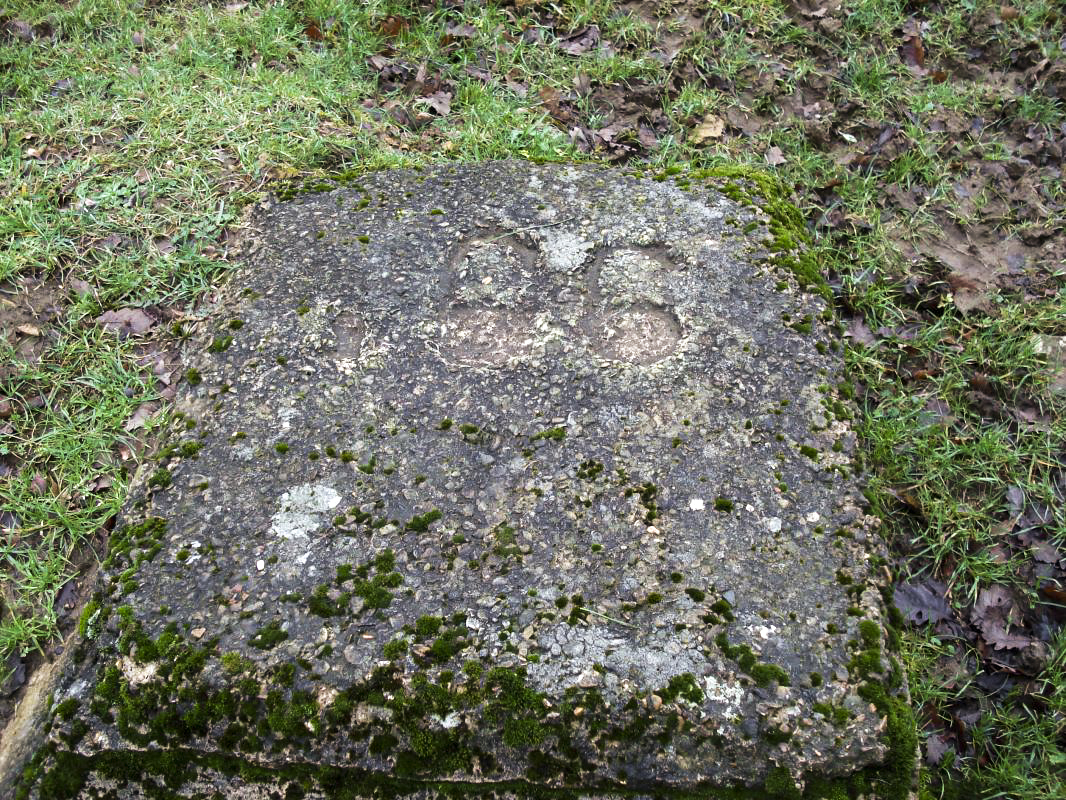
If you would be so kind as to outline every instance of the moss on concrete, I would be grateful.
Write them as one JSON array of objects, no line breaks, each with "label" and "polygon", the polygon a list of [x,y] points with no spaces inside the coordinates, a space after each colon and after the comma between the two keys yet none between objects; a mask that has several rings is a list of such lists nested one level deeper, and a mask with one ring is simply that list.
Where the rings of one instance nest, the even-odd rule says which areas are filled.
[{"label": "moss on concrete", "polygon": [[832,300],[832,293],[810,246],[811,242],[802,214],[788,199],[788,190],[777,177],[761,170],[743,165],[731,165],[690,171],[685,178],[694,182],[712,182],[723,194],[738,202],[763,211],[768,217],[770,263],[792,273],[801,287],[818,294],[828,301]]},{"label": "moss on concrete", "polygon": [[[406,683],[394,667],[379,667],[366,682],[348,688],[323,707],[311,690],[295,687],[296,665],[282,664],[262,679],[249,676],[253,663],[233,653],[218,654],[215,641],[195,646],[170,629],[154,639],[145,635],[126,607],[116,611],[121,633],[117,649],[141,663],[157,661],[163,665],[152,681],[133,685],[115,664],[102,668],[90,712],[103,720],[115,717],[122,736],[138,747],[159,746],[167,749],[145,753],[105,751],[88,757],[60,748],[54,740],[24,775],[23,797],[34,784],[41,800],[77,798],[91,774],[135,782],[156,775],[175,792],[203,768],[280,787],[293,780],[322,787],[344,785],[352,792],[331,797],[399,796],[427,789],[453,797],[478,797],[481,793],[507,791],[520,796],[566,798],[603,792],[627,796],[640,790],[623,782],[590,781],[580,753],[571,747],[569,727],[579,720],[587,726],[606,710],[596,690],[571,690],[559,713],[549,714],[544,696],[529,686],[523,670],[466,662],[461,683],[449,672],[442,682],[420,672]],[[804,775],[802,792],[786,769],[771,768],[762,787],[705,787],[687,792],[656,787],[657,796],[684,798],[855,798],[863,796],[903,800],[911,789],[917,740],[913,716],[904,698],[892,694],[885,684],[871,678],[858,691],[887,718],[889,753],[883,764],[840,779]],[[439,730],[431,721],[477,707],[505,744],[528,762],[531,782],[492,780],[493,762],[465,729]],[[370,754],[395,758],[393,774],[306,764],[293,757],[305,743],[323,737],[363,743]],[[602,728],[604,741],[657,734],[667,745],[680,719],[676,713],[652,714],[637,708],[625,727]],[[256,752],[263,748],[290,753],[287,766],[257,767],[239,756],[197,751],[195,742],[220,726],[226,726],[223,736],[242,752]],[[683,673],[655,692],[665,705],[703,702],[703,693],[693,675]],[[76,701],[64,701],[54,708],[54,721],[63,731],[59,739],[73,745],[87,729]],[[859,629],[865,653],[881,655],[882,630],[873,620],[863,620]],[[355,709],[361,705],[379,706],[389,711],[385,728],[356,720]],[[413,633],[423,639],[449,632],[441,618],[422,617],[414,624]],[[208,664],[216,659],[230,680],[214,689],[201,678]],[[448,780],[455,774],[469,771],[476,759],[488,782],[483,784]],[[729,656],[747,662],[750,649],[725,643]],[[547,775],[566,775],[567,785],[536,785]],[[857,658],[854,668],[863,669],[869,659]]]}]

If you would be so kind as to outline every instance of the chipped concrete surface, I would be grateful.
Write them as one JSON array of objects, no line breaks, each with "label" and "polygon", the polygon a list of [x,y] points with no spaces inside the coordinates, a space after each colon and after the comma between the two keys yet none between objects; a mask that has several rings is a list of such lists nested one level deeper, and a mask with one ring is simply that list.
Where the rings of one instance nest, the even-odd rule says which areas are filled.
[{"label": "chipped concrete surface", "polygon": [[[876,521],[865,515],[851,458],[854,443],[821,301],[766,261],[766,216],[714,191],[591,168],[505,163],[368,175],[361,185],[262,208],[253,222],[231,297],[185,356],[192,372],[165,456],[146,472],[124,515],[131,544],[114,557],[100,586],[107,624],[71,680],[84,687],[74,716],[93,731],[72,746],[85,794],[113,784],[107,753],[148,747],[194,753],[175,792],[192,797],[204,785],[230,796],[258,797],[259,787],[204,760],[212,753],[278,770],[291,763],[334,766],[392,778],[489,783],[517,779],[552,786],[684,789],[710,785],[758,788],[772,776],[843,775],[880,763],[888,751],[883,713],[858,696],[854,654],[864,647],[876,676],[891,669],[864,620],[881,630],[883,609],[873,568]],[[154,725],[109,688],[108,667],[118,664],[132,691],[192,714],[199,697],[212,702],[196,721]],[[167,663],[195,651],[197,670],[175,676]],[[57,732],[51,764],[69,747]],[[228,696],[247,697],[227,713]]]}]

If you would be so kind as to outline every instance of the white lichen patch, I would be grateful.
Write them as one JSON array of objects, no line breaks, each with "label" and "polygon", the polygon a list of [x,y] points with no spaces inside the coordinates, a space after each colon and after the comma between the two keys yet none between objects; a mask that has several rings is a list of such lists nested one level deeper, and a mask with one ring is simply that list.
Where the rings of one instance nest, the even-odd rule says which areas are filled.
[{"label": "white lichen patch", "polygon": [[293,407],[284,407],[276,410],[276,418],[281,424],[281,429],[286,430],[290,429],[292,420],[299,415],[299,411]]},{"label": "white lichen patch", "polygon": [[450,730],[458,727],[462,721],[462,716],[458,711],[453,711],[442,717],[436,714],[431,715],[431,719],[437,723],[442,728],[446,730]]},{"label": "white lichen patch", "polygon": [[141,685],[151,680],[156,674],[158,670],[158,663],[152,662],[145,664],[139,664],[129,657],[124,655],[119,661],[119,668],[128,682],[133,686]]},{"label": "white lichen patch", "polygon": [[505,241],[480,241],[473,243],[456,272],[454,292],[456,302],[469,305],[480,304],[513,308],[527,298],[533,283],[533,277],[526,268],[532,265],[533,253]]},{"label": "white lichen patch", "polygon": [[568,273],[573,272],[581,268],[593,247],[593,242],[589,241],[580,235],[572,232],[545,230],[540,234],[543,241],[542,250],[545,255],[546,264],[549,269],[557,272]]},{"label": "white lichen patch", "polygon": [[271,533],[281,539],[288,540],[308,536],[323,524],[326,514],[340,504],[341,496],[336,490],[326,484],[305,484],[294,488],[279,497],[279,511],[274,514],[271,521]]},{"label": "white lichen patch", "polygon": [[513,361],[527,358],[534,344],[533,338],[523,335],[533,326],[528,317],[520,313],[506,309],[464,308],[454,311],[440,326],[443,346],[437,350],[449,360],[465,364],[481,363],[497,367]]},{"label": "white lichen patch", "polygon": [[685,673],[700,674],[707,663],[702,655],[694,650],[686,632],[663,638],[652,647],[613,635],[608,628],[593,626],[578,628],[564,624],[544,629],[537,637],[537,644],[543,653],[540,662],[528,665],[529,679],[541,691],[557,691],[560,687],[581,686],[589,681],[588,672],[594,663],[608,665],[603,687],[607,695],[620,691],[624,682],[633,681],[644,687],[664,687],[673,678]]},{"label": "white lichen patch", "polygon": [[194,564],[202,558],[202,554],[201,550],[202,544],[199,540],[193,540],[180,543],[178,551],[183,549],[188,551],[184,561],[186,565]]},{"label": "white lichen patch", "polygon": [[778,634],[779,630],[776,626],[756,625],[747,626],[750,638],[757,640],[768,641],[773,638]]},{"label": "white lichen patch", "polygon": [[340,693],[336,688],[323,684],[319,684],[314,691],[315,696],[320,708],[325,708],[331,705]]},{"label": "white lichen patch", "polygon": [[824,398],[818,384],[811,383],[804,387],[800,393],[799,402],[811,421],[812,427],[817,430],[823,430],[829,425],[829,421],[824,404]]},{"label": "white lichen patch", "polygon": [[746,690],[737,683],[719,681],[713,675],[704,677],[703,689],[707,699],[713,702],[724,704],[726,707],[725,714],[737,713],[746,695]]},{"label": "white lichen patch", "polygon": [[297,322],[303,334],[305,344],[315,347],[321,345],[331,331],[332,303],[316,299],[313,305],[303,313],[298,313]]}]

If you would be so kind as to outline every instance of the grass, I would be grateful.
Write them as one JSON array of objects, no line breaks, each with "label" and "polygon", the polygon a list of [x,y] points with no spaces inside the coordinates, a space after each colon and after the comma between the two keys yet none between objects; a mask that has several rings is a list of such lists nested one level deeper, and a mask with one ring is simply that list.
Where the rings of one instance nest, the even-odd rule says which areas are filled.
[{"label": "grass", "polygon": [[[893,360],[870,360],[855,352],[850,360],[854,374],[877,390],[876,406],[866,415],[861,430],[871,460],[881,468],[871,484],[871,494],[884,500],[878,509],[883,517],[893,517],[897,508],[885,489],[903,486],[912,504],[921,509],[926,532],[908,531],[925,570],[947,575],[962,597],[973,601],[980,585],[1006,580],[1013,570],[988,560],[984,547],[994,545],[1003,535],[994,530],[1006,486],[1019,484],[1030,497],[1055,506],[1055,497],[1048,480],[1050,469],[1059,465],[1066,424],[1062,418],[1020,430],[1008,421],[990,422],[969,411],[967,398],[973,374],[980,371],[1014,403],[1027,396],[1040,397],[1046,390],[1046,374],[1032,344],[1032,332],[1062,327],[1060,309],[1051,306],[1035,309],[1007,305],[1001,318],[970,321],[948,313],[906,343],[907,358],[913,357],[912,346],[928,360],[937,354],[942,372],[916,388],[900,376],[901,352]],[[963,431],[943,423],[926,408],[929,398],[939,398],[963,415]],[[945,342],[959,343],[944,359]]]},{"label": "grass", "polygon": [[[22,279],[46,281],[64,299],[31,360],[0,343],[0,398],[13,401],[0,452],[12,471],[0,480],[3,521],[0,658],[49,650],[63,622],[56,596],[87,560],[123,501],[143,429],[125,431],[126,420],[164,389],[141,360],[173,344],[163,323],[145,337],[122,340],[92,322],[104,310],[134,307],[195,320],[197,301],[226,274],[225,233],[249,205],[277,186],[342,170],[512,157],[546,160],[597,159],[609,153],[582,153],[542,100],[542,90],[568,94],[580,79],[592,88],[572,103],[593,129],[617,111],[598,91],[638,80],[664,85],[661,109],[669,123],[657,146],[637,155],[654,166],[710,165],[737,160],[764,166],[767,147],[782,149],[779,176],[801,188],[796,197],[818,235],[815,244],[845,314],[861,314],[870,330],[892,329],[875,348],[854,343],[845,353],[850,375],[862,387],[860,430],[871,475],[870,496],[900,557],[900,575],[936,575],[948,582],[960,607],[988,585],[1009,583],[1037,602],[1015,559],[992,557],[1011,485],[1056,509],[1059,548],[1066,546],[1066,521],[1052,483],[1066,440],[1062,402],[1048,390],[1048,372],[1031,345],[1035,334],[1066,335],[1066,298],[1059,282],[1041,296],[1005,290],[986,311],[963,316],[943,278],[907,261],[904,248],[939,235],[949,219],[983,226],[999,203],[1009,208],[992,227],[1003,237],[1027,225],[1029,212],[989,182],[966,207],[954,191],[970,163],[1008,164],[1023,126],[1051,137],[1066,118],[1063,102],[1024,78],[1017,92],[1003,79],[1017,59],[1062,61],[1063,16],[1051,2],[1026,2],[1005,19],[998,0],[915,7],[895,0],[852,0],[829,29],[778,0],[659,2],[657,16],[637,17],[604,0],[564,0],[555,4],[467,4],[460,13],[439,5],[397,1],[252,3],[238,10],[192,1],[151,6],[108,0],[66,3],[17,0],[6,13],[53,32],[27,43],[8,33],[0,40],[0,288],[16,304]],[[1066,650],[1061,632],[1050,644],[1050,659],[1025,696],[987,698],[968,754],[926,774],[926,794],[937,797],[966,786],[979,796],[1043,798],[1063,795]],[[915,630],[907,635],[905,654],[916,708],[946,714],[964,696],[972,699],[980,655]],[[378,54],[412,79],[420,67],[452,95],[450,114],[405,125],[394,106],[413,118],[428,108],[417,92],[384,88],[368,57]],[[927,65],[952,71],[944,82],[916,75],[899,60],[900,32],[915,13],[922,15]],[[686,133],[708,114],[755,118],[749,137],[730,134],[693,147]],[[819,134],[819,113],[805,120],[782,112],[795,90],[812,87],[830,110],[846,108]],[[551,45],[556,37],[594,23],[614,47],[570,55]],[[1063,224],[1064,185],[1051,168],[1037,175],[1051,226]],[[888,125],[899,127],[878,157],[858,167],[841,158],[872,147]],[[887,188],[921,189],[916,209],[905,213],[885,203]],[[972,383],[979,374],[1003,412],[992,415],[972,403]],[[931,122],[980,115],[984,125],[948,135]],[[952,69],[979,43],[988,53],[969,71]],[[1039,424],[1022,424],[1009,412],[1021,402],[1034,409]],[[951,425],[927,410],[932,398],[951,407]],[[945,678],[944,663],[962,658],[962,679]],[[396,36],[382,28],[389,14],[407,20]],[[849,222],[837,229],[822,220],[832,211]],[[687,28],[681,12],[697,12],[703,23]]]}]

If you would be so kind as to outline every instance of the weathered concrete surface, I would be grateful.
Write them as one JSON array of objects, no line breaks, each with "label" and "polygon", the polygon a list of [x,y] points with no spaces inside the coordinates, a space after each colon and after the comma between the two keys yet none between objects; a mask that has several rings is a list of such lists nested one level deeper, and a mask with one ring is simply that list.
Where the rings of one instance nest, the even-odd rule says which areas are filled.
[{"label": "weathered concrete surface", "polygon": [[852,462],[853,442],[821,301],[770,259],[789,261],[787,220],[727,199],[753,188],[745,180],[649,180],[598,169],[509,163],[368,175],[359,187],[297,198],[257,214],[232,295],[188,349],[188,383],[168,446],[140,481],[112,541],[98,598],[85,614],[79,665],[56,695],[55,726],[26,782],[40,797],[324,797],[475,791],[474,783],[521,794],[532,790],[753,792],[756,796],[828,793],[901,796],[910,766],[898,666],[888,649],[870,519],[862,512]]}]

